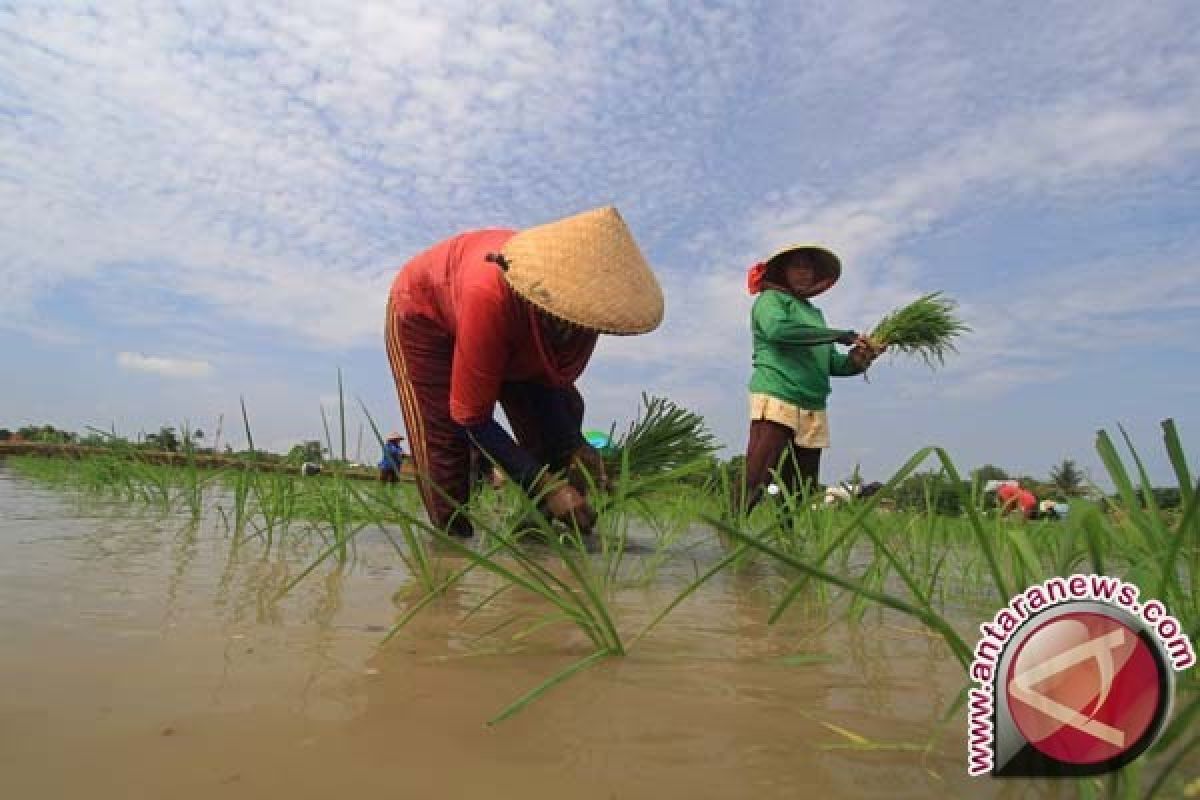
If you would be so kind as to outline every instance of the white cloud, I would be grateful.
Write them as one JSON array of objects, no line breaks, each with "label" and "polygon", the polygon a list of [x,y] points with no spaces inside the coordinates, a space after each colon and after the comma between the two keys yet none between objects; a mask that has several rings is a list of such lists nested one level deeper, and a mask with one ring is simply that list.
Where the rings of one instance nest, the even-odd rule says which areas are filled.
[{"label": "white cloud", "polygon": [[[640,110],[660,104],[653,91],[623,96],[624,86],[644,69],[668,66],[654,50],[612,57],[654,25],[694,44],[668,73],[680,90],[672,104],[699,106],[721,96],[732,49],[743,45],[744,22],[732,14],[701,9],[683,16],[664,9],[616,12],[608,3],[448,4],[211,5],[185,11],[174,6],[69,8],[31,5],[0,12],[0,31],[9,43],[0,54],[0,101],[14,113],[0,119],[1,277],[15,288],[0,299],[0,312],[18,316],[66,283],[107,279],[130,263],[146,266],[141,277],[206,302],[230,317],[272,326],[322,345],[338,347],[376,341],[389,275],[407,256],[462,227],[530,223],[611,199],[611,190],[584,187],[581,176],[595,169],[644,177],[646,172],[619,156],[649,132],[609,145],[610,109]],[[680,122],[663,128],[673,153],[696,147],[703,129]],[[544,166],[543,154],[558,163],[574,160],[574,176]],[[674,184],[680,177],[671,168],[661,180]]]},{"label": "white cloud", "polygon": [[[493,225],[522,226],[609,201],[621,206],[667,288],[667,323],[654,336],[605,340],[594,369],[609,379],[595,388],[597,411],[624,420],[641,388],[661,390],[729,422],[728,438],[740,439],[749,344],[743,268],[785,242],[814,237],[837,246],[849,265],[843,282],[820,303],[832,325],[862,327],[919,292],[953,283],[977,332],[943,374],[899,388],[912,394],[957,381],[957,392],[993,393],[1033,380],[1097,346],[1112,315],[1121,315],[1126,342],[1180,336],[1194,310],[1197,230],[1149,254],[1118,242],[1104,265],[1063,253],[1071,243],[1058,241],[1043,277],[1018,279],[1022,302],[1010,304],[986,279],[1008,267],[1002,256],[953,266],[926,257],[927,245],[972,220],[998,240],[994,218],[1029,205],[1081,224],[1106,205],[1195,179],[1200,135],[1200,58],[1193,47],[1200,18],[1187,2],[1130,10],[1123,4],[1090,3],[1021,13],[948,3],[779,3],[750,9],[640,2],[326,2],[170,4],[114,1],[89,7],[30,1],[0,10],[0,330],[57,342],[82,341],[121,325],[120,349],[137,350],[124,331],[162,330],[158,351],[200,353],[253,380],[298,380],[294,363],[274,365],[233,332],[264,328],[284,348],[329,363],[329,352],[363,347],[379,353],[385,293],[394,268],[421,248],[465,228]],[[1144,260],[1144,279],[1125,280],[1121,257]],[[315,419],[311,401],[293,399],[296,418]]]},{"label": "white cloud", "polygon": [[160,375],[165,377],[190,379],[207,377],[213,373],[213,367],[208,361],[194,359],[186,359],[156,356],[127,352],[119,352],[116,358],[117,365],[123,369]]}]

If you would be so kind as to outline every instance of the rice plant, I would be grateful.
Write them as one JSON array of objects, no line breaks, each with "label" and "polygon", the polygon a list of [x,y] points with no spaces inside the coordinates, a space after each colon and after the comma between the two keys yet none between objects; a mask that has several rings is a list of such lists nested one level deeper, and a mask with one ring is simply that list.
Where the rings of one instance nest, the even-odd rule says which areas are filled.
[{"label": "rice plant", "polygon": [[948,298],[943,297],[941,292],[934,292],[923,296],[909,304],[886,315],[875,327],[867,339],[877,346],[886,346],[894,350],[907,354],[919,355],[930,367],[943,364],[946,354],[956,350],[954,340],[971,329],[956,314],[956,303]]},{"label": "rice plant", "polygon": [[[448,536],[425,520],[411,486],[387,487],[355,481],[339,464],[315,479],[258,470],[252,461],[223,471],[208,471],[194,461],[175,468],[144,463],[124,451],[74,462],[35,457],[9,460],[20,471],[62,485],[135,503],[160,513],[209,514],[215,506],[201,502],[206,488],[226,484],[215,507],[235,531],[230,551],[252,544],[269,551],[285,537],[319,545],[320,552],[299,575],[271,580],[270,601],[328,563],[339,576],[363,530],[379,530],[409,574],[407,603],[388,636],[393,636],[472,572],[490,573],[495,586],[462,619],[464,625],[486,610],[502,618],[496,628],[517,647],[527,647],[531,636],[569,630],[583,635],[588,650],[501,709],[492,722],[509,718],[594,665],[625,656],[714,575],[755,558],[762,571],[783,576],[787,585],[771,595],[770,623],[794,612],[798,597],[835,610],[837,622],[855,625],[884,610],[909,616],[944,643],[948,654],[966,669],[975,619],[985,618],[1017,590],[1051,576],[1087,570],[1123,577],[1164,602],[1194,640],[1200,637],[1200,494],[1173,421],[1163,422],[1163,443],[1182,498],[1182,509],[1169,512],[1159,507],[1143,460],[1125,433],[1098,432],[1095,446],[1115,490],[1115,503],[1074,500],[1066,521],[1028,522],[987,513],[979,487],[966,482],[944,449],[919,450],[874,496],[831,510],[805,494],[783,491],[747,513],[737,501],[738,471],[714,463],[711,437],[701,418],[664,399],[643,397],[641,413],[609,456],[613,479],[609,493],[592,495],[600,518],[592,538],[545,519],[535,498],[513,486],[476,497],[470,512],[480,539],[469,544]],[[1200,749],[1200,682],[1195,670],[1179,675],[1175,716],[1140,768],[1127,769],[1106,791],[1151,796],[1174,790],[1173,777]],[[692,561],[692,578],[649,619],[630,624],[614,601],[628,588],[648,585],[673,560]],[[922,509],[885,512],[882,505],[926,463],[956,492],[962,516],[944,515],[928,483]],[[536,598],[541,608],[521,617],[501,600],[514,592]],[[330,451],[343,442],[321,409]],[[697,558],[693,553],[718,538],[726,551]],[[251,453],[255,447],[244,402],[241,412]],[[363,414],[381,447],[381,432],[360,400]],[[913,345],[933,360],[945,352]],[[339,421],[344,431],[345,414],[339,386]],[[945,720],[962,709],[951,702]],[[871,748],[844,735],[854,747]]]},{"label": "rice plant", "polygon": [[[873,505],[928,458],[935,457],[963,498],[968,547],[951,548],[967,554],[965,584],[987,585],[987,593],[976,598],[985,609],[1001,606],[1017,590],[1055,575],[1067,575],[1086,566],[1096,573],[1115,575],[1140,586],[1165,603],[1193,640],[1200,631],[1200,607],[1195,560],[1200,549],[1200,486],[1194,485],[1173,420],[1163,422],[1164,441],[1185,505],[1177,520],[1163,513],[1155,503],[1150,481],[1138,452],[1122,429],[1129,456],[1139,478],[1137,484],[1106,431],[1097,434],[1097,449],[1122,500],[1119,517],[1085,502],[1073,503],[1072,521],[1035,529],[1000,518],[986,519],[945,450],[929,447],[914,455],[877,495],[851,512],[851,520],[824,546],[810,556],[785,550],[779,542],[787,540],[779,531],[751,533],[713,515],[706,520],[730,539],[765,555],[797,576],[778,604],[769,621],[777,621],[803,587],[814,581],[840,590],[849,598],[848,617],[853,620],[869,604],[910,616],[941,638],[966,675],[972,657],[968,641],[947,616],[944,597],[936,591],[949,557],[913,553],[915,538],[939,536],[933,515],[904,534],[888,534],[873,513]],[[1158,742],[1151,748],[1149,761],[1132,764],[1109,782],[1109,794],[1120,797],[1153,796],[1167,786],[1172,772],[1200,746],[1200,734],[1193,725],[1200,714],[1200,683],[1193,670],[1178,676],[1178,710]],[[848,558],[851,551],[866,548],[867,563]],[[1150,765],[1158,772],[1147,787],[1141,773]],[[947,713],[947,718],[961,709],[966,687]],[[1092,783],[1079,783],[1081,797],[1095,791]]]},{"label": "rice plant", "polygon": [[641,476],[659,475],[688,465],[694,469],[697,463],[711,456],[719,447],[702,417],[662,397],[649,397],[643,393],[641,410],[638,417],[614,443],[606,459],[613,473]]}]

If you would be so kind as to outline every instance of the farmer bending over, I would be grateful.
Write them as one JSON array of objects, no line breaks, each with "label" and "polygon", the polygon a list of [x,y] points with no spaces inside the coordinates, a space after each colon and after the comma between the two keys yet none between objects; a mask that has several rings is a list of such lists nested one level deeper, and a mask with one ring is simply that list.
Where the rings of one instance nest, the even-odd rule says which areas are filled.
[{"label": "farmer bending over", "polygon": [[1038,502],[1036,497],[1032,492],[1020,487],[1016,481],[1003,483],[997,490],[997,500],[1000,505],[1000,516],[1006,516],[1015,511],[1019,511],[1020,515],[1027,519],[1033,519],[1037,516]]},{"label": "farmer bending over", "polygon": [[[601,332],[622,335],[646,333],[658,327],[663,315],[663,292],[616,209],[602,208],[524,231],[484,230],[465,233],[438,244],[408,262],[397,274],[390,292],[386,323],[387,350],[409,436],[423,502],[432,522],[455,536],[470,537],[473,530],[462,508],[470,491],[470,448],[472,441],[531,494],[544,494],[543,509],[552,518],[590,530],[596,517],[585,496],[589,485],[605,485],[603,462],[581,433],[585,403],[574,385],[587,364]],[[493,418],[496,402],[502,406],[516,441]]]},{"label": "farmer bending over", "polygon": [[379,473],[379,480],[384,483],[398,483],[401,468],[404,458],[404,453],[400,443],[404,438],[397,432],[390,432],[384,444],[382,458],[378,465]]},{"label": "farmer bending over", "polygon": [[[776,469],[779,481],[792,492],[816,489],[821,451],[830,445],[825,407],[831,390],[830,376],[860,375],[882,351],[852,330],[827,329],[822,312],[809,301],[834,285],[841,275],[841,263],[835,254],[819,246],[798,246],[783,250],[749,270],[748,289],[757,296],[752,310],[753,370],[749,386],[751,423],[745,465],[745,497],[748,508],[757,503]],[[854,345],[848,353],[840,353],[832,344]]]}]

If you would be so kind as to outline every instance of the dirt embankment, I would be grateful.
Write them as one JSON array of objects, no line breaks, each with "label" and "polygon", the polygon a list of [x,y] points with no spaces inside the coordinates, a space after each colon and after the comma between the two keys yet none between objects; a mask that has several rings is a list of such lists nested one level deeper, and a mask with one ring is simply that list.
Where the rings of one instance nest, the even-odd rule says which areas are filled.
[{"label": "dirt embankment", "polygon": [[[278,472],[300,472],[299,465],[275,461],[255,460],[218,454],[200,453],[191,454],[135,448],[119,448],[93,447],[70,444],[0,441],[0,458],[9,455],[32,455],[50,457],[79,459],[100,456],[118,456],[154,465],[185,466],[192,464],[204,469],[232,469],[249,467],[259,471]],[[378,479],[378,473],[376,469],[347,467],[340,471],[347,477],[366,480]],[[401,470],[402,476],[409,479],[413,477],[411,461],[406,461]]]}]

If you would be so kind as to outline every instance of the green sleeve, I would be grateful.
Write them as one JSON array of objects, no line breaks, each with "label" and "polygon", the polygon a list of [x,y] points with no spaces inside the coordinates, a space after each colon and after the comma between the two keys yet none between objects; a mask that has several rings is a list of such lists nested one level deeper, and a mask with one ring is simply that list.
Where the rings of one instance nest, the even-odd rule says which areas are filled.
[{"label": "green sleeve", "polygon": [[834,376],[843,377],[852,376],[860,374],[865,371],[858,367],[850,357],[848,353],[842,353],[835,350],[830,355],[830,374]]},{"label": "green sleeve", "polygon": [[807,346],[828,344],[853,331],[818,327],[805,324],[789,317],[780,303],[768,294],[761,298],[755,305],[753,312],[756,327],[764,339],[775,344]]}]

